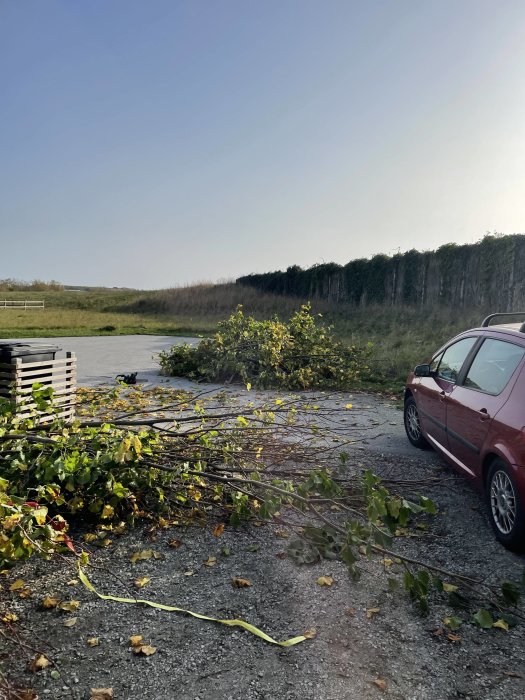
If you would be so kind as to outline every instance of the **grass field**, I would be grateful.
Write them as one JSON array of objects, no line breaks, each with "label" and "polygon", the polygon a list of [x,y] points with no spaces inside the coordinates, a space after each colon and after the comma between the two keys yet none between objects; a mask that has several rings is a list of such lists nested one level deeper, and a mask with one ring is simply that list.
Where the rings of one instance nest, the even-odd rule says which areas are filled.
[{"label": "grass field", "polygon": [[[0,338],[54,337],[84,335],[151,334],[173,335],[204,335],[212,333],[220,320],[228,317],[238,304],[243,304],[245,312],[259,318],[267,318],[276,315],[287,319],[305,300],[261,294],[252,289],[229,284],[178,288],[157,292],[153,291],[103,290],[92,291],[0,292],[0,299],[44,299],[45,308],[32,310],[0,309]],[[468,327],[479,325],[485,313],[480,309],[465,310],[442,308],[432,310],[377,307],[355,308],[319,300],[312,304],[313,310],[323,315],[323,322],[333,325],[335,334],[345,342],[361,345],[371,342],[374,346],[371,360],[372,376],[366,386],[394,390],[401,387],[408,371],[416,364],[425,360],[435,349],[449,338]]]}]

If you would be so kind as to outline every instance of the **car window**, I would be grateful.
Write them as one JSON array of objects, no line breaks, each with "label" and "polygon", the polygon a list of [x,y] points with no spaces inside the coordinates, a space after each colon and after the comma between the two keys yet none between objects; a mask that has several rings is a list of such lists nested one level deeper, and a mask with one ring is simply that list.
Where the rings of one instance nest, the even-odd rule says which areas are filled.
[{"label": "car window", "polygon": [[435,373],[436,372],[443,355],[443,353],[439,353],[437,356],[432,359],[430,365],[430,369],[431,373]]},{"label": "car window", "polygon": [[477,339],[476,337],[468,337],[456,342],[445,350],[437,367],[437,376],[448,381],[456,383],[458,375],[465,360]]},{"label": "car window", "polygon": [[491,394],[499,394],[505,387],[524,355],[525,349],[517,345],[507,342],[494,339],[486,339],[481,346],[473,361],[465,379],[464,386]]}]

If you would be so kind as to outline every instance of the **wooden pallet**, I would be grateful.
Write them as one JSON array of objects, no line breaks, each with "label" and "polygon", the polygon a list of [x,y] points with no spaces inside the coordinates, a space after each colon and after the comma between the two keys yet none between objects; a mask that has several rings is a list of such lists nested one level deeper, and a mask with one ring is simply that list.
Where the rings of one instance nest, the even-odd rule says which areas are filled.
[{"label": "wooden pallet", "polygon": [[[75,415],[76,391],[76,355],[69,351],[64,358],[23,363],[21,359],[15,357],[10,364],[0,364],[0,396],[14,400],[17,406],[17,414],[23,417],[35,416],[39,423],[43,424],[51,421],[58,417],[71,422]],[[52,414],[39,413],[35,403],[30,400],[32,388],[35,382],[45,387],[51,386],[53,390],[52,404],[56,411]]]}]

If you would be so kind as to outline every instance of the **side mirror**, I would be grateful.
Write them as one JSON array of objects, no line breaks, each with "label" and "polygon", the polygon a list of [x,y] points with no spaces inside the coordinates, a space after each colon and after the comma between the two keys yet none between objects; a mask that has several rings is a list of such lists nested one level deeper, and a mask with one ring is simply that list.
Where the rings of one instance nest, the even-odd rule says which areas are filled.
[{"label": "side mirror", "polygon": [[428,364],[420,364],[415,367],[414,371],[414,375],[417,377],[429,377],[431,376],[431,372],[430,365]]}]

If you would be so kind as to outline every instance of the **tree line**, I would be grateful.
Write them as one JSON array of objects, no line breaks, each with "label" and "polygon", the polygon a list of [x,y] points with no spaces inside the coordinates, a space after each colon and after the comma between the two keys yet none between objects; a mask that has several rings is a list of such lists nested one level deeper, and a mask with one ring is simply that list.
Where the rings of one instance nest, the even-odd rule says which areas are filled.
[{"label": "tree line", "polygon": [[237,279],[236,284],[255,288],[262,292],[312,299],[319,298],[361,306],[376,304],[391,306],[407,305],[418,306],[452,305],[462,307],[478,306],[505,312],[525,307],[525,235],[487,234],[480,242],[462,245],[447,243],[434,251],[410,251],[392,256],[378,254],[369,259],[355,259],[343,266],[335,263],[318,264],[306,269],[294,265],[283,271],[247,275]]}]

